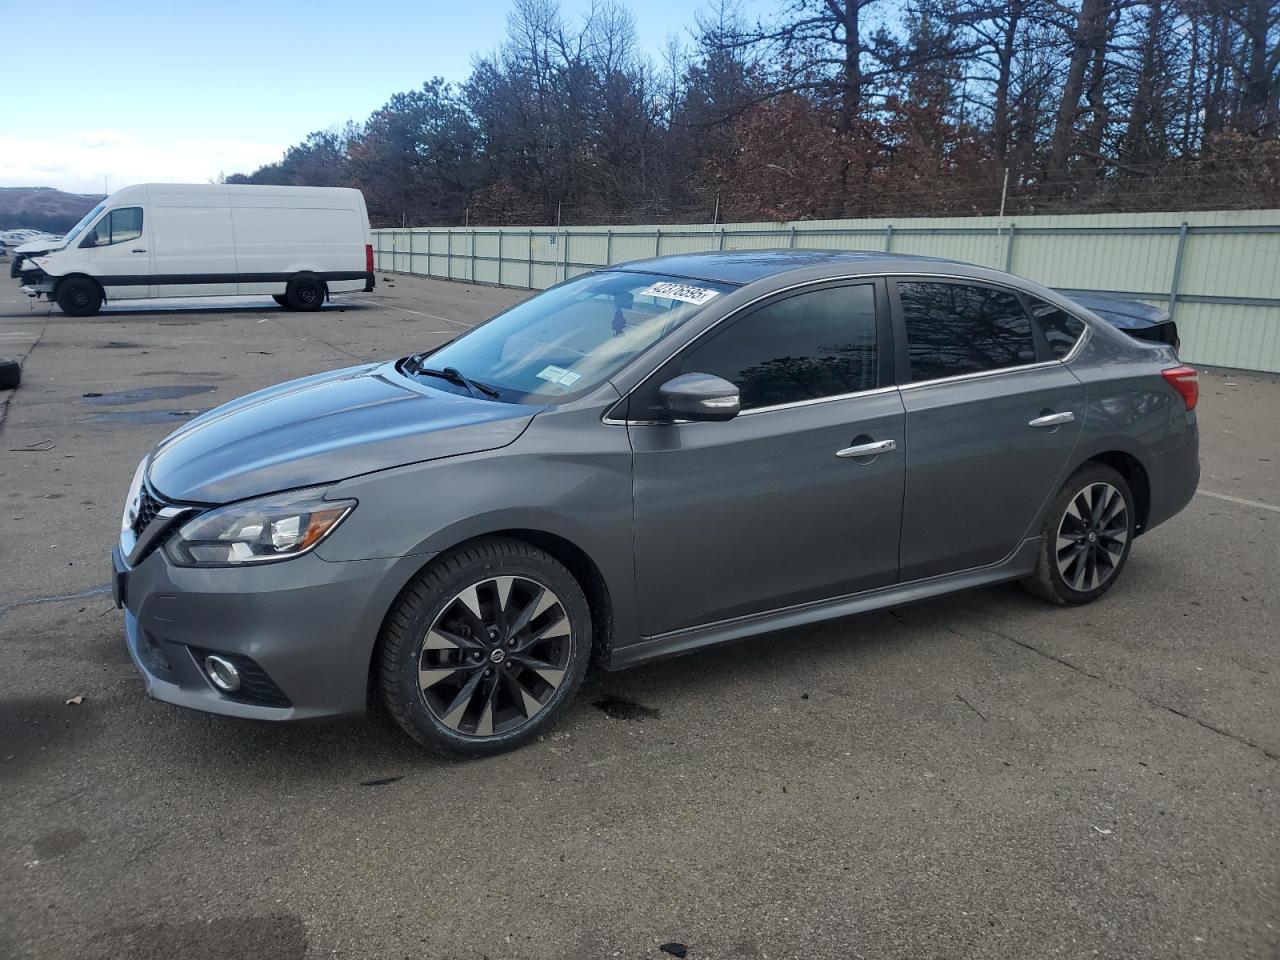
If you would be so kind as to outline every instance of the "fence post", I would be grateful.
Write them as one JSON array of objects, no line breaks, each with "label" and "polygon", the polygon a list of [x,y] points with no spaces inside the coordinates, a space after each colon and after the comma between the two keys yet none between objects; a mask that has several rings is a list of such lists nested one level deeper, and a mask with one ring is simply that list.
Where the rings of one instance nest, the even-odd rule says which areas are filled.
[{"label": "fence post", "polygon": [[446,230],[447,244],[446,265],[447,263],[447,279],[452,280],[452,241],[453,231],[451,228]]},{"label": "fence post", "polygon": [[1187,221],[1183,221],[1180,226],[1168,304],[1168,310],[1171,320],[1173,317],[1177,300],[1183,263],[1188,227]]},{"label": "fence post", "polygon": [[567,280],[567,271],[569,248],[570,231],[565,230],[563,236],[562,266],[561,273],[561,282]]},{"label": "fence post", "polygon": [[527,289],[533,289],[532,278],[534,239],[534,231],[529,229],[528,261],[527,272]]},{"label": "fence post", "polygon": [[1004,271],[1011,272],[1013,260],[1014,241],[1016,230],[1016,225],[1012,223],[1009,226],[1009,231],[1006,243]]},{"label": "fence post", "polygon": [[655,236],[655,249],[654,256],[656,257],[660,256],[661,232],[661,228],[657,226]]},{"label": "fence post", "polygon": [[887,253],[891,252],[892,239],[893,233],[893,228],[892,224],[888,224],[885,229],[884,252]]},{"label": "fence post", "polygon": [[612,251],[613,233],[611,228],[607,230],[606,251],[606,256],[605,265],[607,266],[612,265]]},{"label": "fence post", "polygon": [[475,229],[470,230],[470,282],[475,283],[476,254],[475,249],[476,233]]},{"label": "fence post", "polygon": [[726,232],[724,227],[721,227],[720,232],[718,248],[719,250],[723,251],[725,246],[725,234]]},{"label": "fence post", "polygon": [[795,225],[793,224],[790,229],[789,248],[794,248],[795,246],[797,229]]}]

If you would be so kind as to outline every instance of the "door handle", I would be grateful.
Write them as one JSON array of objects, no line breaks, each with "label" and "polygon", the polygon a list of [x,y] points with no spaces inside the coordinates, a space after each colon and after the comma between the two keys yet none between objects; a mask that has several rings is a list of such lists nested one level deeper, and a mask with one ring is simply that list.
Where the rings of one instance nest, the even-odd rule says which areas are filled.
[{"label": "door handle", "polygon": [[1054,427],[1074,421],[1074,414],[1071,410],[1065,412],[1043,415],[1030,420],[1028,425],[1032,427],[1042,428],[1047,427]]},{"label": "door handle", "polygon": [[896,449],[896,440],[891,439],[881,441],[859,444],[842,449],[836,452],[836,456],[842,458],[858,458],[878,455],[878,454],[892,451]]},{"label": "door handle", "polygon": [[145,248],[135,248],[130,251],[133,253],[143,253],[147,252]]}]

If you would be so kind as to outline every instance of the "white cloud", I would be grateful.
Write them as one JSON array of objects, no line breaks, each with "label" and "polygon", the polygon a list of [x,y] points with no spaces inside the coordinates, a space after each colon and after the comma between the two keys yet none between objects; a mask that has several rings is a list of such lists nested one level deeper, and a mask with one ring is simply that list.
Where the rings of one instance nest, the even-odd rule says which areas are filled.
[{"label": "white cloud", "polygon": [[0,136],[0,186],[49,186],[77,193],[101,193],[105,177],[110,189],[141,182],[206,182],[222,173],[247,172],[279,159],[285,148],[280,144],[233,140],[179,139],[156,141],[115,130],[91,130],[72,135],[38,139]]}]

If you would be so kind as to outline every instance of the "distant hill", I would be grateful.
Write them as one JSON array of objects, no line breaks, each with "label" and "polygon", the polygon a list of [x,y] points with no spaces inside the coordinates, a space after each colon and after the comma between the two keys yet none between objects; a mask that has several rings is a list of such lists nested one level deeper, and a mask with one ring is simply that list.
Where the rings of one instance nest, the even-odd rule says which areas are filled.
[{"label": "distant hill", "polygon": [[0,188],[0,230],[29,227],[62,234],[77,222],[102,199],[102,195],[88,195],[74,194],[47,187],[18,187],[14,188]]}]

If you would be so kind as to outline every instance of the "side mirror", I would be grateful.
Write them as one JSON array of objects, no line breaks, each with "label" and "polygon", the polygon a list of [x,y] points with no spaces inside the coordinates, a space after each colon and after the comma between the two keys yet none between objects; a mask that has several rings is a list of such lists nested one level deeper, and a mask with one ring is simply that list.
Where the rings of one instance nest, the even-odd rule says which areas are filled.
[{"label": "side mirror", "polygon": [[82,240],[78,246],[82,248],[90,248],[97,245],[97,238],[96,229],[89,231]]},{"label": "side mirror", "polygon": [[658,389],[659,399],[663,411],[673,419],[696,421],[725,421],[733,419],[740,411],[740,394],[737,386],[719,377],[701,373],[688,373],[669,380]]}]

